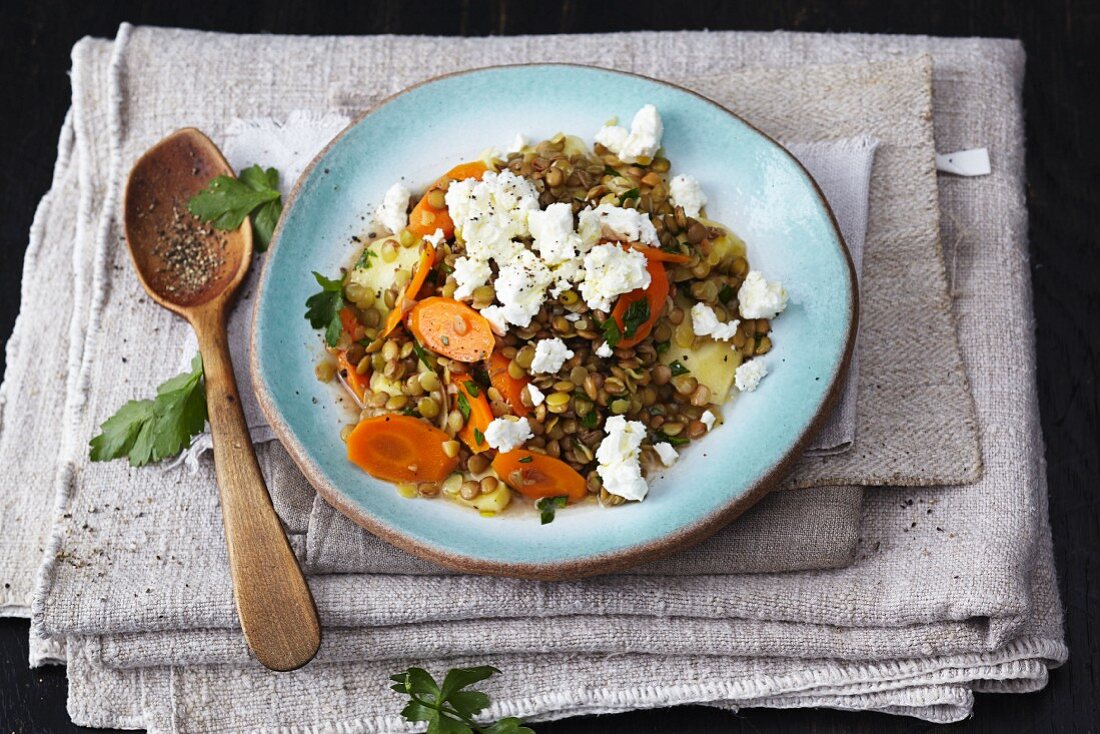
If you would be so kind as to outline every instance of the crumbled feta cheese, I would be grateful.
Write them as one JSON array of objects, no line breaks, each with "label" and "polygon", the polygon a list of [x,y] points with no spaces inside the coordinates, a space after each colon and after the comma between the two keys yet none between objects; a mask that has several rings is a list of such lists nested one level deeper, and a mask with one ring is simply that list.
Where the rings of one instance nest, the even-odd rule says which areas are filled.
[{"label": "crumbled feta cheese", "polygon": [[609,358],[613,356],[613,350],[607,342],[604,342],[596,349],[595,354],[602,358]]},{"label": "crumbled feta cheese", "polygon": [[594,209],[581,210],[578,217],[579,221],[580,247],[582,252],[586,252],[596,245],[601,238],[606,238],[624,242],[636,242],[657,246],[659,242],[655,227],[647,214],[638,210],[619,207],[609,204],[602,204]]},{"label": "crumbled feta cheese", "polygon": [[717,340],[727,341],[735,335],[740,321],[735,319],[728,322],[719,321],[715,312],[709,305],[699,302],[692,307],[691,312],[693,331],[696,336],[704,336],[708,335]]},{"label": "crumbled feta cheese", "polygon": [[646,495],[649,487],[641,474],[641,467],[639,462],[640,446],[645,436],[645,425],[637,421],[628,421],[622,416],[616,415],[607,419],[605,423],[606,436],[601,442],[596,452],[598,464],[597,471],[605,489],[610,493],[631,500],[642,500]]},{"label": "crumbled feta cheese", "polygon": [[393,234],[397,234],[406,227],[408,221],[407,214],[411,193],[407,187],[399,182],[392,185],[384,195],[383,200],[374,213],[375,220]]},{"label": "crumbled feta cheese", "polygon": [[493,419],[486,428],[484,435],[486,441],[490,447],[502,452],[507,452],[522,446],[533,434],[526,418],[513,419],[509,417]]},{"label": "crumbled feta cheese", "polygon": [[528,383],[526,387],[529,395],[530,401],[533,407],[536,407],[543,403],[545,395],[537,386],[532,383]]},{"label": "crumbled feta cheese", "polygon": [[699,217],[702,208],[707,204],[707,198],[703,192],[697,179],[689,175],[681,174],[674,177],[670,182],[670,197],[674,205],[683,207],[685,214],[689,217]]},{"label": "crumbled feta cheese", "polygon": [[547,287],[553,282],[553,275],[544,263],[530,250],[523,249],[510,263],[500,268],[494,285],[497,298],[502,307],[501,313],[509,323],[522,327],[529,326],[533,317],[538,313],[545,299]]},{"label": "crumbled feta cheese", "polygon": [[437,228],[434,233],[425,237],[425,240],[434,247],[437,247],[446,239],[443,231],[441,228]]},{"label": "crumbled feta cheese", "polygon": [[744,318],[753,319],[770,319],[774,318],[785,309],[788,299],[788,294],[779,281],[768,282],[759,271],[750,271],[747,275],[737,294],[740,312]]},{"label": "crumbled feta cheese", "polygon": [[627,250],[613,243],[595,246],[584,258],[585,277],[580,286],[580,292],[589,308],[605,311],[612,310],[613,299],[622,294],[641,288],[647,288],[651,281],[646,258],[642,253],[632,249]]},{"label": "crumbled feta cheese", "polygon": [[709,432],[712,429],[716,422],[717,416],[710,410],[706,410],[700,418]]},{"label": "crumbled feta cheese", "polygon": [[584,276],[581,269],[582,261],[578,258],[574,258],[551,268],[551,272],[554,280],[549,292],[552,298],[557,298],[565,291],[571,289],[575,282]]},{"label": "crumbled feta cheese", "polygon": [[761,359],[753,359],[739,365],[735,373],[735,383],[738,390],[743,391],[754,391],[758,386],[763,377],[767,375],[767,370]]},{"label": "crumbled feta cheese", "polygon": [[678,452],[674,449],[670,443],[666,442],[661,442],[653,445],[655,450],[662,463],[666,466],[672,466],[677,460],[679,456]]},{"label": "crumbled feta cheese", "polygon": [[531,141],[529,137],[522,133],[517,133],[512,143],[508,148],[506,152],[509,153],[516,153],[521,152],[523,148],[527,147]]},{"label": "crumbled feta cheese", "polygon": [[455,262],[453,276],[457,286],[454,293],[454,298],[460,300],[471,297],[475,289],[487,283],[492,274],[488,261],[466,257],[460,257]]},{"label": "crumbled feta cheese", "polygon": [[494,333],[500,336],[506,335],[508,327],[508,322],[504,314],[504,310],[499,304],[482,308],[479,313],[488,321]]},{"label": "crumbled feta cheese", "polygon": [[530,181],[506,170],[500,173],[486,172],[480,181],[472,178],[451,183],[445,196],[448,212],[455,224],[455,231],[464,241],[467,256],[486,261],[492,259],[502,266],[511,262],[524,248],[516,239],[529,236],[528,215],[538,209],[538,193]]},{"label": "crumbled feta cheese", "polygon": [[663,129],[663,125],[657,109],[651,104],[646,104],[635,114],[629,131],[618,125],[606,125],[596,133],[595,139],[614,153],[625,163],[647,162],[653,158],[660,146]]},{"label": "crumbled feta cheese", "polygon": [[567,312],[564,317],[567,321],[574,322],[579,321],[581,317],[581,314],[572,312]]},{"label": "crumbled feta cheese", "polygon": [[571,260],[577,256],[577,247],[581,245],[581,239],[574,230],[572,207],[569,203],[560,202],[551,204],[545,210],[529,212],[529,229],[533,242],[533,247],[540,255],[547,265],[558,265]]},{"label": "crumbled feta cheese", "polygon": [[561,368],[564,362],[574,356],[574,352],[568,348],[560,338],[555,337],[548,339],[542,339],[536,344],[534,357],[530,369],[531,373],[555,373]]}]

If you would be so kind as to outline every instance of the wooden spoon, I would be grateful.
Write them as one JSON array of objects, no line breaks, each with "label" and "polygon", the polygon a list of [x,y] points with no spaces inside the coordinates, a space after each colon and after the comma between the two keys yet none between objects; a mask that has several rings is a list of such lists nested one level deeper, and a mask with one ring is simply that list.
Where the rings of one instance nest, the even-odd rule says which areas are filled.
[{"label": "wooden spoon", "polygon": [[244,635],[256,658],[269,669],[285,671],[301,667],[312,659],[320,645],[320,628],[314,601],[275,512],[249,436],[232,367],[226,331],[226,316],[232,297],[250,267],[253,251],[251,226],[247,216],[238,230],[217,231],[187,212],[187,201],[217,175],[235,175],[215,145],[199,131],[188,127],[175,132],[145,153],[131,171],[125,195],[125,233],[131,256],[141,284],[157,303],[187,319],[196,333],[203,360],[207,402],[234,595]]}]

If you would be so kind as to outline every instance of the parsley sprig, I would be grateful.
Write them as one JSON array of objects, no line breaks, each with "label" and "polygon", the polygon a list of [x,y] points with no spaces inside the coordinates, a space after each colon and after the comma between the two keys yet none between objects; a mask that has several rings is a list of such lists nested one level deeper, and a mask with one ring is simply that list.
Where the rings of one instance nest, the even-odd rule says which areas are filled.
[{"label": "parsley sprig", "polygon": [[535,507],[540,513],[540,524],[545,525],[553,522],[555,518],[555,510],[566,507],[568,496],[543,497],[535,502]]},{"label": "parsley sprig", "polygon": [[343,277],[335,279],[329,279],[314,270],[313,275],[321,287],[321,291],[309,297],[306,302],[307,310],[305,315],[314,329],[324,329],[326,344],[331,347],[336,346],[342,331],[342,323],[340,317],[340,311],[344,308],[343,285]]},{"label": "parsley sprig", "polygon": [[203,430],[207,417],[207,406],[203,384],[203,369],[201,356],[196,354],[191,363],[191,371],[180,374],[159,385],[155,399],[130,400],[100,426],[101,432],[90,441],[90,459],[97,462],[127,457],[132,466],[138,467],[176,455],[191,443],[192,438]]},{"label": "parsley sprig", "polygon": [[428,734],[536,734],[533,730],[523,725],[521,720],[515,717],[507,717],[488,725],[477,724],[473,717],[489,706],[489,697],[481,691],[468,690],[469,686],[486,679],[501,671],[491,666],[449,669],[441,685],[423,668],[411,667],[390,677],[394,684],[391,688],[397,693],[409,696],[410,700],[400,712],[408,722],[427,722]]},{"label": "parsley sprig", "polygon": [[650,319],[650,309],[648,300],[645,298],[642,299],[634,301],[628,306],[623,316],[624,337],[629,338],[633,338],[640,326]]},{"label": "parsley sprig", "polygon": [[246,216],[252,215],[252,221],[257,243],[257,251],[263,251],[267,249],[282,210],[281,195],[278,188],[279,174],[275,168],[262,169],[259,165],[254,165],[241,171],[237,178],[220,175],[211,180],[205,188],[189,200],[188,209],[192,214],[222,230],[232,230],[240,226]]}]

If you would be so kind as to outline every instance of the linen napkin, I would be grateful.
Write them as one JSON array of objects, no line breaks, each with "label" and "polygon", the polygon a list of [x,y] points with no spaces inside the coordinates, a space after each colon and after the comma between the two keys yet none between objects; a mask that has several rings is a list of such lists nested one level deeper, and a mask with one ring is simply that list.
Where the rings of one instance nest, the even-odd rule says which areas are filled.
[{"label": "linen napkin", "polygon": [[[103,164],[117,177],[121,149],[143,145],[160,113],[195,97],[195,89],[161,90],[148,75],[150,57],[194,55],[196,67],[234,51],[273,65],[285,58],[308,59],[301,72],[321,86],[380,68],[402,68],[418,56],[462,58],[474,66],[491,59],[548,58],[565,46],[574,60],[598,59],[614,46],[641,72],[659,73],[656,59],[698,74],[728,75],[747,63],[785,67],[814,62],[860,61],[930,50],[936,60],[936,131],[947,147],[984,140],[1003,164],[977,188],[943,184],[944,240],[951,248],[963,351],[979,411],[987,470],[976,485],[954,489],[872,490],[865,507],[860,559],[840,571],[745,576],[611,578],[566,584],[537,584],[499,579],[341,574],[311,580],[328,634],[319,661],[295,674],[274,676],[252,668],[235,632],[222,547],[198,541],[217,517],[216,503],[179,480],[178,493],[153,496],[121,467],[77,467],[61,477],[60,526],[35,606],[37,630],[69,637],[71,714],[83,724],[146,726],[155,731],[242,730],[278,727],[400,729],[383,678],[410,659],[447,666],[490,657],[506,674],[491,685],[495,716],[506,712],[542,718],[690,702],[720,705],[826,705],[910,713],[941,722],[965,716],[975,690],[1026,690],[1045,683],[1046,667],[1064,659],[1040,463],[1040,455],[1030,360],[1029,293],[1022,258],[1021,146],[1018,87],[1023,58],[1017,45],[1003,42],[786,34],[658,34],[510,39],[314,39],[228,37],[123,27],[113,49],[86,42],[74,52],[74,133],[90,147],[76,157]],[[864,74],[898,95],[896,136],[884,145],[872,187],[871,233],[917,239],[928,220],[908,228],[902,216],[876,221],[874,204],[908,194],[929,171],[898,168],[919,149],[932,159],[931,137],[919,133],[930,112],[901,80],[919,63],[867,64]],[[230,99],[247,107],[273,98],[293,109],[317,103],[292,80],[282,96],[256,89],[254,99]],[[211,129],[240,113],[219,97],[208,110],[191,110],[192,122]],[[108,259],[111,238],[92,238],[103,254],[94,275],[104,281],[121,261]],[[104,233],[110,231],[114,208],[109,191],[100,201]],[[103,317],[92,314],[86,347],[96,349]],[[81,362],[94,380],[75,380],[76,387],[102,384],[89,357]],[[929,211],[927,196],[914,196],[917,218]],[[107,294],[97,306],[108,309],[124,294]],[[161,513],[160,526],[142,520],[154,508]],[[981,242],[953,239],[959,231],[972,232]],[[938,353],[939,368],[950,369],[950,353]],[[894,471],[906,461],[896,457],[882,465]],[[165,335],[154,346],[177,344]]]}]

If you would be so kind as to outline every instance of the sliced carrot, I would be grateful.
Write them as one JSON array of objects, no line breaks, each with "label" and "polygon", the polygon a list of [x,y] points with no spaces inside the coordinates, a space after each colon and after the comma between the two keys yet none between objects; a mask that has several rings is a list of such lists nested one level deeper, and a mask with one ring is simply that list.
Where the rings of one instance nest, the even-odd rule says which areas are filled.
[{"label": "sliced carrot", "polygon": [[454,225],[446,207],[436,208],[429,203],[429,195],[449,182],[455,180],[480,179],[489,168],[482,160],[457,165],[432,184],[410,213],[408,229],[421,236],[431,236],[437,229],[441,229],[446,237],[451,237],[454,232]]},{"label": "sliced carrot", "polygon": [[[617,325],[622,336],[616,345],[617,348],[627,348],[640,343],[650,332],[663,312],[669,291],[669,283],[663,263],[656,259],[647,258],[647,269],[651,277],[651,282],[648,288],[631,291],[620,296],[613,309],[611,316]],[[627,337],[624,319],[629,308],[635,303],[644,300],[648,302],[649,312],[648,318],[636,327],[632,335]]]},{"label": "sliced carrot", "polygon": [[535,453],[524,449],[518,449],[496,455],[491,465],[498,476],[513,489],[532,499],[561,496],[568,496],[571,502],[582,500],[587,494],[585,479],[565,462],[547,455]]},{"label": "sliced carrot", "polygon": [[342,350],[337,353],[340,374],[343,379],[344,384],[354,393],[361,404],[366,390],[369,385],[369,377],[365,374],[359,374],[356,369],[356,365],[352,364],[347,357],[346,350]]},{"label": "sliced carrot", "polygon": [[631,242],[627,245],[631,248],[641,252],[650,260],[654,260],[679,264],[691,262],[692,257],[684,254],[669,252],[659,248],[645,245],[637,242]]},{"label": "sliced carrot", "polygon": [[408,285],[400,300],[388,314],[385,326],[381,336],[386,337],[394,330],[415,302],[418,294],[426,280],[427,276],[434,264],[435,258],[435,249],[427,243],[421,245],[419,261]]},{"label": "sliced carrot", "polygon": [[471,363],[486,359],[494,348],[495,340],[490,323],[474,309],[453,299],[437,296],[418,301],[409,313],[408,322],[409,328],[423,346],[439,354],[462,362]]},{"label": "sliced carrot", "polygon": [[[455,399],[460,404],[463,397],[470,410],[469,417],[458,435],[474,453],[484,452],[490,448],[484,437],[485,432],[494,418],[492,410],[483,390],[475,382],[472,390],[469,383],[473,382],[472,376],[465,374],[452,376],[452,382],[456,386],[459,397]],[[482,437],[478,441],[478,431]]]},{"label": "sliced carrot", "polygon": [[452,473],[458,464],[459,456],[450,457],[443,451],[442,444],[451,439],[446,433],[415,417],[403,415],[384,415],[362,420],[347,437],[348,459],[374,477],[393,482],[439,482]]},{"label": "sliced carrot", "polygon": [[491,384],[500,392],[515,415],[523,417],[529,414],[530,409],[522,403],[522,391],[528,383],[527,378],[517,380],[510,375],[508,369],[511,360],[499,352],[494,351],[487,362],[487,369]]},{"label": "sliced carrot", "polygon": [[349,308],[345,306],[340,310],[339,315],[343,329],[350,335],[354,336],[355,330],[359,323],[355,313]]}]

